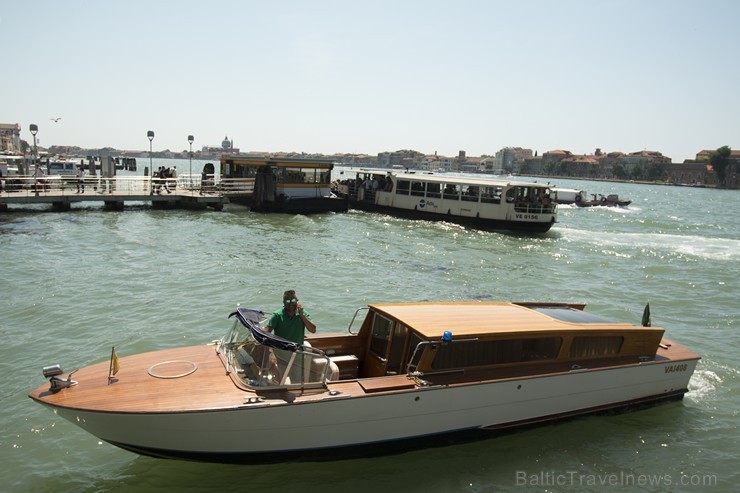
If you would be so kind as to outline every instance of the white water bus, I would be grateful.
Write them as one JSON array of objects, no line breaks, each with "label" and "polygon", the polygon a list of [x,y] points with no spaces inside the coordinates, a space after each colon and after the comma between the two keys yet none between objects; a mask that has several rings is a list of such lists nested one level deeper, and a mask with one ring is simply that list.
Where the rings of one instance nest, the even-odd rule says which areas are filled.
[{"label": "white water bus", "polygon": [[556,206],[549,198],[549,185],[543,184],[502,180],[490,180],[472,177],[441,176],[429,174],[403,173],[380,170],[353,169],[342,172],[342,177],[336,186],[339,194],[348,197],[350,207],[358,209],[415,219],[438,221],[448,221],[484,229],[522,231],[539,233],[548,231],[556,221]]},{"label": "white water bus", "polygon": [[[603,410],[683,397],[700,356],[662,337],[665,329],[613,322],[584,311],[584,305],[492,302],[383,303],[367,305],[364,320],[355,313],[347,334],[310,334],[303,346],[261,330],[262,311],[238,308],[232,330],[213,344],[164,350],[116,358],[121,370],[110,379],[111,362],[103,361],[65,376],[59,364],[43,368],[51,383],[30,392],[29,397],[102,440],[131,451],[150,456],[225,462],[242,462],[343,457],[392,451],[394,445],[423,446],[440,434],[485,435],[479,430],[504,428]],[[358,332],[351,330],[354,320],[363,320]]]}]

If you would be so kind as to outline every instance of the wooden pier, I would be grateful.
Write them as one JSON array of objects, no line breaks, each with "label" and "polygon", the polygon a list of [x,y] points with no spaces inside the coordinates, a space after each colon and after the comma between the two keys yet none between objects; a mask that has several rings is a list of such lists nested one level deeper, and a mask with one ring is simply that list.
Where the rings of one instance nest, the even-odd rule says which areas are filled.
[{"label": "wooden pier", "polygon": [[68,181],[58,181],[48,180],[37,187],[35,183],[26,181],[21,187],[7,187],[0,194],[0,211],[8,211],[11,205],[50,204],[52,210],[61,211],[70,210],[74,204],[93,202],[102,202],[107,210],[122,210],[127,202],[150,202],[154,207],[200,209],[212,208],[216,210],[222,210],[224,205],[230,201],[217,187],[207,188],[169,185],[169,192],[155,182],[153,187],[150,177],[119,177],[109,180],[97,179],[86,180],[84,192],[77,192],[76,182]]}]

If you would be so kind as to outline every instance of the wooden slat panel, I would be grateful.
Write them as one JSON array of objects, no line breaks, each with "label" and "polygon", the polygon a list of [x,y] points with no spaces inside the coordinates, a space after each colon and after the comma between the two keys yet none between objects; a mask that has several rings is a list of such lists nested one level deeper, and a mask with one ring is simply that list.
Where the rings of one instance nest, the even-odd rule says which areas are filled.
[{"label": "wooden slat panel", "polygon": [[[107,361],[81,369],[72,378],[80,383],[76,386],[51,394],[46,384],[30,394],[32,398],[40,399],[50,404],[66,407],[125,412],[148,412],[181,411],[227,407],[241,404],[247,393],[235,386],[226,374],[224,367],[213,346],[204,345],[153,352],[126,357],[119,357],[120,370],[109,386],[107,379],[109,362]],[[180,378],[154,378],[147,371],[151,366],[168,361],[187,361],[197,365],[197,370],[191,374]],[[160,373],[171,373],[174,365],[164,366],[165,371]],[[179,364],[186,372],[190,365]]]},{"label": "wooden slat panel", "polygon": [[358,382],[366,392],[371,393],[394,390],[410,389],[415,387],[415,383],[405,375],[399,375],[397,376],[393,376],[358,380]]},{"label": "wooden slat panel", "polygon": [[530,334],[535,332],[560,334],[604,330],[658,332],[664,330],[656,327],[642,327],[624,323],[573,323],[555,319],[543,313],[516,304],[504,302],[437,302],[425,303],[373,304],[373,308],[409,326],[430,340],[439,339],[446,330],[452,332],[454,337],[472,336],[486,334],[515,335]]}]

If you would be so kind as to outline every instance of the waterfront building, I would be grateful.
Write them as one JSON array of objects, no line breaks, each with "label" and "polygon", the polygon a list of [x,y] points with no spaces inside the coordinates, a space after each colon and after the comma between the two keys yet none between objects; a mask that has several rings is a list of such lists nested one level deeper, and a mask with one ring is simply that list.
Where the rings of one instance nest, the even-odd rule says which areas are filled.
[{"label": "waterfront building", "polygon": [[507,172],[518,172],[525,161],[533,156],[532,150],[519,147],[506,147],[496,152],[493,168],[503,170]]},{"label": "waterfront building", "polygon": [[0,123],[0,151],[21,154],[20,135],[20,125],[17,123],[12,124]]}]

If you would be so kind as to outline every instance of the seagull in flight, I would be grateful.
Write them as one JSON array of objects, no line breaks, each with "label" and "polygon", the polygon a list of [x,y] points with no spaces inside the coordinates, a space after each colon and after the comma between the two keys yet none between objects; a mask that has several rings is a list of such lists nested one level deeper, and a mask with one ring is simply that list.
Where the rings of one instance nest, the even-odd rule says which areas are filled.
[{"label": "seagull in flight", "polygon": [[50,120],[55,122],[55,123],[62,119],[61,117],[56,117],[58,118],[50,118]]}]

